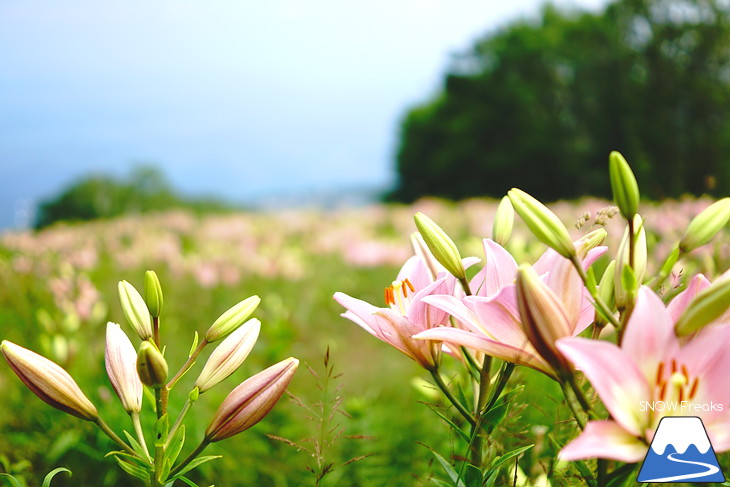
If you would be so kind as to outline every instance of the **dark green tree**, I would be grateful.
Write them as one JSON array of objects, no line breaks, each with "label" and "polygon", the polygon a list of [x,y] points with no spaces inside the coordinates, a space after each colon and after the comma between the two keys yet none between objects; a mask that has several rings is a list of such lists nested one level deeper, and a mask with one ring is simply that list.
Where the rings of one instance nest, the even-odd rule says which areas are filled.
[{"label": "dark green tree", "polygon": [[644,195],[656,198],[692,193],[730,193],[730,6],[715,0],[617,0],[599,14],[560,10],[547,4],[537,20],[516,22],[478,41],[471,50],[454,58],[441,91],[434,99],[411,110],[403,120],[397,158],[398,181],[389,198],[410,201],[426,194],[459,199],[482,195],[500,196],[515,185],[543,199],[553,199],[591,194],[608,196],[607,160],[610,150],[621,150],[635,170]]},{"label": "dark green tree", "polygon": [[176,193],[166,179],[163,173],[153,166],[137,166],[127,178],[120,179],[105,175],[94,175],[83,178],[67,186],[57,195],[42,201],[39,205],[34,227],[38,229],[60,221],[76,221],[108,218],[125,214],[137,214],[174,208],[187,208],[199,211],[223,211],[231,209],[231,206],[214,199],[199,199],[185,198]]}]

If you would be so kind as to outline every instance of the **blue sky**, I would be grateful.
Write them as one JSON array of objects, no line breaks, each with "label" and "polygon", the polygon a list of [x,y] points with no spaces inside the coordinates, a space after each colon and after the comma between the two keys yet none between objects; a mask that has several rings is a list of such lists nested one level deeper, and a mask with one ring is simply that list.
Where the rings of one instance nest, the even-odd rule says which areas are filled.
[{"label": "blue sky", "polygon": [[[450,54],[466,49],[475,38],[517,17],[535,15],[541,3],[535,0],[494,1],[488,0],[371,0],[367,1],[301,0],[238,1],[138,0],[96,2],[89,0],[0,0],[0,181],[0,228],[12,226],[22,219],[18,211],[59,190],[61,186],[90,171],[126,174],[132,164],[149,161],[161,167],[175,186],[188,194],[213,194],[239,202],[272,195],[355,187],[386,187],[394,180],[393,159],[399,119],[410,105],[427,99],[438,87]],[[558,4],[598,9],[605,0],[578,0]]]}]

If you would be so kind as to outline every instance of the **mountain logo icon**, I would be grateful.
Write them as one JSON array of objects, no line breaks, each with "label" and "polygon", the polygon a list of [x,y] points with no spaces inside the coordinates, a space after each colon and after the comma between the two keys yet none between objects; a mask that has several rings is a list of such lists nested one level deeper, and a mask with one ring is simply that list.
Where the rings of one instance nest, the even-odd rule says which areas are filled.
[{"label": "mountain logo icon", "polygon": [[670,416],[661,419],[637,478],[637,482],[648,483],[697,482],[701,483],[714,482],[724,482],[725,478],[719,466],[715,453],[701,419],[697,417],[674,417]]}]

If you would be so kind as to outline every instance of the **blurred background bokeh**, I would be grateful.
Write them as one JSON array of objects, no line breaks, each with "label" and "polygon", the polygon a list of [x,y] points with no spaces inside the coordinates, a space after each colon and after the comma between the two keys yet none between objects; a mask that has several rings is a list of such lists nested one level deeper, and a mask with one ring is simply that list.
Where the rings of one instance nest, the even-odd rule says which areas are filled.
[{"label": "blurred background bokeh", "polygon": [[[345,320],[331,295],[338,290],[382,305],[382,291],[411,252],[408,240],[415,211],[424,211],[452,234],[465,255],[482,255],[480,238],[489,235],[497,197],[516,185],[553,205],[576,237],[599,224],[608,226],[612,254],[621,231],[620,221],[597,221],[608,203],[609,191],[607,160],[610,150],[620,150],[634,167],[642,192],[650,252],[664,258],[692,216],[730,188],[730,5],[717,0],[576,0],[572,2],[446,0],[346,2],[327,0],[106,2],[0,1],[0,336],[38,351],[66,367],[118,431],[129,427],[103,371],[105,321],[123,322],[115,285],[123,278],[140,288],[145,269],[158,271],[166,299],[163,334],[171,363],[182,362],[195,330],[202,331],[230,306],[253,293],[261,295],[261,339],[240,371],[200,401],[189,434],[199,436],[225,393],[249,375],[292,354],[311,366],[319,379],[302,367],[290,389],[309,404],[339,402],[318,392],[326,349],[338,373],[342,411],[327,456],[335,468],[323,486],[426,486],[437,469],[425,444],[447,454],[455,446],[446,426],[422,402],[438,402],[416,365]],[[139,485],[102,455],[113,446],[90,426],[43,405],[0,362],[0,471],[15,472],[31,486],[56,465],[70,467],[75,477],[57,479],[53,485]],[[192,478],[207,485],[282,486],[313,485],[311,455],[265,436],[272,434],[310,445],[318,426],[296,402],[285,398],[270,417],[248,433],[209,448],[225,458],[202,467]],[[571,467],[552,463],[557,447],[567,440],[559,389],[535,373],[520,371],[515,382],[531,384],[511,408],[504,432],[493,440],[495,449],[537,444],[520,465],[530,480],[549,474],[554,485],[582,485]],[[711,277],[730,265],[730,240],[726,234],[688,259],[684,275],[700,271]],[[520,261],[533,261],[543,250],[519,224],[508,248]],[[343,467],[350,458],[368,457]]]}]

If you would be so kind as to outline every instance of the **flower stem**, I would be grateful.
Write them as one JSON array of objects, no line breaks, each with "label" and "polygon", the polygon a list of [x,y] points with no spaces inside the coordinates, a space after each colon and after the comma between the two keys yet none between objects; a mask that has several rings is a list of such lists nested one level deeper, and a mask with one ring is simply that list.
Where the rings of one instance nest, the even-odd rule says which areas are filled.
[{"label": "flower stem", "polygon": [[588,289],[594,302],[593,305],[600,310],[617,330],[621,330],[621,323],[616,318],[613,313],[598,295],[597,290],[587,285],[588,281],[588,277],[579,260],[575,257],[571,259],[571,260],[581,279]]},{"label": "flower stem", "polygon": [[188,399],[184,405],[175,422],[169,432],[167,441],[164,448],[168,448],[172,439],[179,428],[188,412],[194,403],[195,402]]},{"label": "flower stem", "polygon": [[464,291],[467,296],[471,296],[472,294],[469,284],[466,278],[461,278],[463,279],[459,279],[459,281]]},{"label": "flower stem", "polygon": [[141,425],[139,411],[132,411],[130,414],[134,427],[135,432],[138,440],[149,460],[151,461],[148,448],[146,444],[144,434]]},{"label": "flower stem", "polygon": [[110,438],[127,452],[136,457],[140,458],[140,455],[136,452],[120,438],[111,429],[101,418],[102,417],[97,417],[94,423]]},{"label": "flower stem", "polygon": [[428,369],[436,384],[455,408],[457,409],[462,416],[470,425],[475,426],[475,420],[459,401],[455,398],[444,382],[439,373],[437,368]]},{"label": "flower stem", "polygon": [[[153,478],[153,486],[157,487],[163,485],[160,475],[162,474],[165,449],[165,445],[159,437],[159,433],[157,433],[157,437],[155,443],[155,447],[154,468],[152,476]],[[166,389],[165,385],[155,387],[156,410],[158,421],[166,414],[165,407],[163,404],[162,395],[162,390]],[[159,432],[159,424],[157,427]]]},{"label": "flower stem", "polygon": [[569,407],[581,430],[585,429],[585,421],[580,415],[574,404],[565,381],[559,380],[559,383],[564,396]]},{"label": "flower stem", "polygon": [[195,361],[203,349],[209,342],[204,338],[188,359],[180,369],[173,377],[168,383],[166,389],[171,390],[178,380],[194,365]]},{"label": "flower stem", "polygon": [[210,444],[210,440],[206,437],[205,437],[192,453],[184,460],[174,468],[171,471],[169,476],[172,477],[182,470],[186,466],[193,460]]}]

